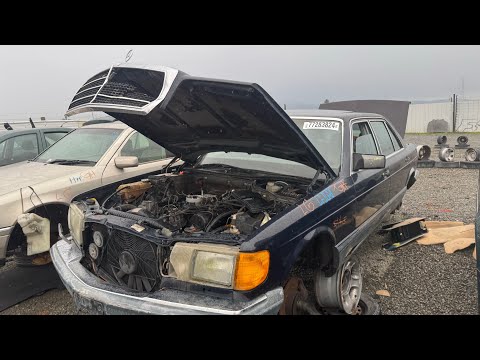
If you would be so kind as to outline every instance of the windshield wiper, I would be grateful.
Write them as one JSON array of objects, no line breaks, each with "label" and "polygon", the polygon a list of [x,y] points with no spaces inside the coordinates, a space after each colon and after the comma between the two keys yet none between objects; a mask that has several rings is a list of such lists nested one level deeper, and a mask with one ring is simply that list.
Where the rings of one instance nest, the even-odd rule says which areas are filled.
[{"label": "windshield wiper", "polygon": [[77,160],[59,159],[50,159],[45,162],[48,164],[56,164],[67,165],[86,164],[96,164],[96,161],[88,160]]}]

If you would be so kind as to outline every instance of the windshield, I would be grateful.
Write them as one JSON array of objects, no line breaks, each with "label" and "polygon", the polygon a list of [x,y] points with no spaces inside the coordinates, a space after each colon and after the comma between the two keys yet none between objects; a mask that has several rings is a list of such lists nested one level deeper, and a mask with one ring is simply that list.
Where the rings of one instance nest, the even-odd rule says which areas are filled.
[{"label": "windshield", "polygon": [[[315,175],[317,170],[296,162],[258,154],[251,154],[240,152],[213,152],[205,155],[201,160],[199,165],[214,164],[222,164],[247,169],[311,178]],[[341,165],[342,143],[342,124],[340,121],[328,120],[316,120],[292,119],[310,141],[336,174],[338,174]]]},{"label": "windshield", "polygon": [[118,137],[122,130],[118,129],[86,128],[81,128],[73,131],[55,143],[35,159],[35,161],[42,162],[53,162],[61,158],[64,161],[83,161],[95,163],[100,159]]}]

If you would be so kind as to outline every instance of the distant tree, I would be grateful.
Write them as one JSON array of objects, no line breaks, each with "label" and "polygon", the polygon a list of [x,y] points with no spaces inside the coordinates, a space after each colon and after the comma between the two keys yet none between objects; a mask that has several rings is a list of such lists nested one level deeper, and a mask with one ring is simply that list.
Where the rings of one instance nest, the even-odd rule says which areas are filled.
[{"label": "distant tree", "polygon": [[[325,99],[325,102],[324,100],[323,104],[327,104],[331,102],[327,99]],[[320,109],[320,106],[319,107]]]}]

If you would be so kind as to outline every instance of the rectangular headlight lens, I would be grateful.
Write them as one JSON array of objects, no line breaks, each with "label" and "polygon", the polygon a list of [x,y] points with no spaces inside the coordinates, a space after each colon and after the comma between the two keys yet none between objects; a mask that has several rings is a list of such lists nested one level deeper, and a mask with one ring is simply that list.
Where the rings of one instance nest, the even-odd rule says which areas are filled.
[{"label": "rectangular headlight lens", "polygon": [[203,281],[215,283],[231,287],[234,270],[235,262],[235,256],[203,251],[197,251],[196,253],[192,275],[192,278]]},{"label": "rectangular headlight lens", "polygon": [[83,245],[84,218],[84,211],[74,203],[72,203],[69,208],[68,217],[68,224],[70,232],[74,240],[79,246]]}]

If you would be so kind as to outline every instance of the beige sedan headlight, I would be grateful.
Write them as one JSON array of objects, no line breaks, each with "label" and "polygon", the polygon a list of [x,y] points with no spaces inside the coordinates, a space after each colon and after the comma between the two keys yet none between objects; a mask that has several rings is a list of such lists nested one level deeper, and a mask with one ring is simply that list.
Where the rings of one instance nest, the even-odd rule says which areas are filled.
[{"label": "beige sedan headlight", "polygon": [[71,203],[69,208],[68,217],[68,223],[69,229],[74,241],[80,246],[84,245],[83,244],[83,232],[85,228],[85,216],[84,209],[80,208],[77,203]]}]

